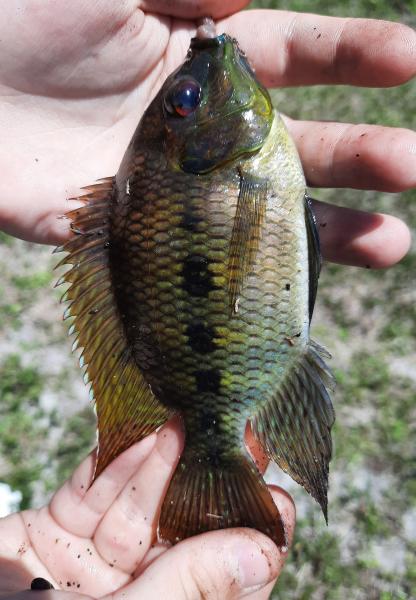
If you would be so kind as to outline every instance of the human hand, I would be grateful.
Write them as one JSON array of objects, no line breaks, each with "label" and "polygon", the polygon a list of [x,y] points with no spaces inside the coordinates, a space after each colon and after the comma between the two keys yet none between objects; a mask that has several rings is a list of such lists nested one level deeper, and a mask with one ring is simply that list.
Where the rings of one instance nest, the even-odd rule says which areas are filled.
[{"label": "human hand", "polygon": [[[209,14],[216,18],[218,32],[225,31],[237,37],[263,83],[269,86],[337,83],[379,87],[397,85],[411,79],[416,73],[416,33],[403,25],[362,19],[342,19],[280,11],[256,11],[235,13],[248,1],[181,0],[174,3],[163,0],[135,0],[88,2],[81,0],[34,3],[29,0],[11,0],[2,9],[0,28],[2,59],[0,67],[0,106],[3,138],[0,150],[0,227],[14,235],[39,242],[58,244],[70,235],[67,222],[56,218],[76,206],[76,201],[67,199],[80,194],[79,187],[115,173],[128,142],[145,108],[168,74],[182,61],[196,27],[194,19]],[[416,133],[409,130],[366,125],[300,122],[287,121],[299,150],[309,185],[400,191],[416,185]],[[329,225],[320,231],[324,258],[342,263],[383,267],[393,264],[407,252],[410,240],[408,228],[395,217],[371,214],[315,203],[316,216]]]},{"label": "human hand", "polygon": [[[160,507],[183,444],[183,436],[178,423],[173,421],[122,454],[104,471],[88,490],[95,460],[92,454],[80,465],[71,478],[54,496],[49,505],[37,510],[28,510],[0,520],[0,597],[18,600],[33,598],[33,592],[27,591],[33,578],[42,577],[51,582],[56,591],[35,592],[38,600],[66,599],[91,597],[115,600],[164,600],[235,599],[243,597],[255,600],[268,598],[274,582],[282,567],[285,557],[267,537],[251,529],[231,529],[211,532],[185,540],[171,548],[155,542]],[[292,501],[282,490],[272,486],[272,493],[286,526],[288,538],[292,540],[294,524],[294,507]],[[262,590],[254,591],[252,586],[259,586]],[[71,596],[62,591],[72,592]]]}]

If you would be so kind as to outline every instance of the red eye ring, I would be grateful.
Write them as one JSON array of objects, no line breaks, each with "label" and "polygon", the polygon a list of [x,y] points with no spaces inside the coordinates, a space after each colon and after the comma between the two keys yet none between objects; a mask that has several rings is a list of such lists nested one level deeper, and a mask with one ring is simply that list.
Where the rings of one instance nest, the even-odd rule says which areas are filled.
[{"label": "red eye ring", "polygon": [[178,82],[170,91],[165,100],[165,104],[166,108],[170,113],[174,113],[181,117],[186,117],[193,113],[201,102],[201,86],[193,79],[183,79]]}]

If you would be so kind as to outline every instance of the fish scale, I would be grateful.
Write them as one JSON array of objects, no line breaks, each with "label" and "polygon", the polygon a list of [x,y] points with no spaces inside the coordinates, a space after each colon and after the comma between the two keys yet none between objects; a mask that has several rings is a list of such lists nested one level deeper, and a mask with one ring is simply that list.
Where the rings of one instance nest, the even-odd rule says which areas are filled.
[{"label": "fish scale", "polygon": [[87,189],[84,207],[68,214],[75,237],[62,248],[69,253],[63,262],[72,266],[62,279],[71,284],[67,295],[86,370],[96,402],[98,421],[98,456],[94,479],[121,452],[160,426],[173,414],[182,416],[186,434],[185,447],[163,503],[158,536],[173,542],[207,530],[237,526],[255,527],[271,537],[280,547],[287,544],[284,524],[267,487],[243,444],[247,419],[265,452],[318,500],[326,517],[328,466],[331,455],[330,429],[335,418],[328,392],[333,379],[323,360],[328,354],[309,338],[309,326],[315,299],[320,265],[319,242],[310,205],[305,193],[305,181],[297,152],[278,113],[273,110],[267,91],[257,81],[236,41],[224,35],[207,40],[193,40],[185,63],[169,77],[145,113],[128,148],[117,175]]}]

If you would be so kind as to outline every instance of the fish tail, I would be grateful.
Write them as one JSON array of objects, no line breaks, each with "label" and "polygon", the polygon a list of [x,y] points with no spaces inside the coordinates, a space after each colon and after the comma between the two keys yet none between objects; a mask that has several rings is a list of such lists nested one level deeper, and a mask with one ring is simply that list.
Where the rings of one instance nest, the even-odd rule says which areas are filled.
[{"label": "fish tail", "polygon": [[159,523],[159,537],[172,543],[208,531],[233,527],[249,527],[259,530],[272,539],[278,547],[287,547],[287,538],[282,518],[260,473],[249,456],[240,454],[229,457],[219,465],[214,465],[191,448],[185,449],[170,484],[162,508]]}]

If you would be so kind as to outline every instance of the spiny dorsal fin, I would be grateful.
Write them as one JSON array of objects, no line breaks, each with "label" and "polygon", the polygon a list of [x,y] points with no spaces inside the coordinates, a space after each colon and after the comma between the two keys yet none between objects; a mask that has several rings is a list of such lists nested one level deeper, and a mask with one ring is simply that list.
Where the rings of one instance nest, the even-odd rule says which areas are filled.
[{"label": "spiny dorsal fin", "polygon": [[248,527],[257,529],[269,537],[280,547],[287,547],[287,539],[282,518],[262,477],[250,457],[243,455],[237,455],[229,458],[220,465],[212,466],[199,449],[196,453],[189,446],[185,446],[181,459],[171,481],[163,503],[159,524],[159,535],[161,539],[175,543],[188,537],[208,531],[232,527]]},{"label": "spiny dorsal fin", "polygon": [[72,264],[72,268],[61,277],[57,284],[67,283],[71,285],[62,298],[71,302],[63,318],[73,317],[71,332],[75,330],[77,338],[74,347],[82,347],[81,365],[86,367],[86,381],[90,381],[96,405],[98,421],[98,454],[94,480],[113,459],[133,444],[152,432],[169,418],[168,410],[159,403],[150,390],[131,354],[117,309],[113,291],[109,261],[110,246],[109,229],[111,200],[114,193],[114,178],[108,178],[93,186],[86,188],[87,194],[78,198],[85,202],[84,206],[67,213],[66,217],[71,220],[71,228],[75,235],[62,247],[58,249],[68,253],[58,265]]},{"label": "spiny dorsal fin", "polygon": [[229,305],[233,313],[235,310],[237,301],[245,278],[253,266],[258,248],[265,214],[267,198],[267,181],[254,177],[247,173],[240,172],[240,188],[229,251],[228,272]]},{"label": "spiny dorsal fin", "polygon": [[273,460],[296,481],[302,485],[319,503],[327,520],[327,498],[329,463],[332,452],[332,444],[330,431],[335,419],[334,412],[328,391],[333,389],[334,383],[333,377],[322,357],[329,357],[328,353],[316,343],[310,342],[305,352],[289,372],[271,400],[252,417],[253,433],[269,456]]}]

